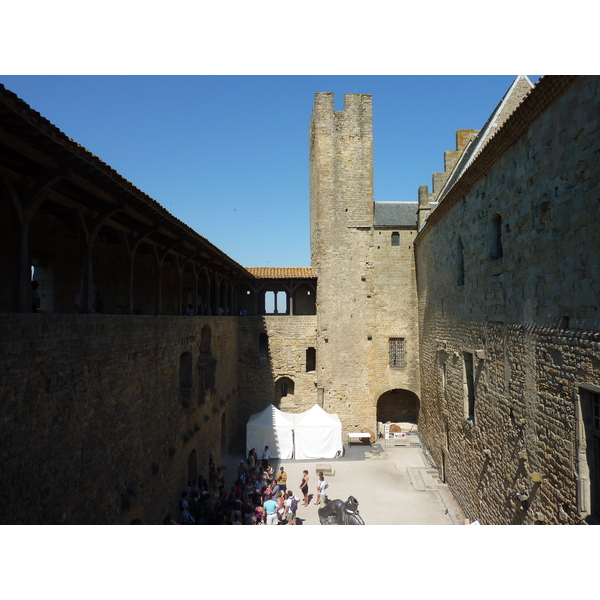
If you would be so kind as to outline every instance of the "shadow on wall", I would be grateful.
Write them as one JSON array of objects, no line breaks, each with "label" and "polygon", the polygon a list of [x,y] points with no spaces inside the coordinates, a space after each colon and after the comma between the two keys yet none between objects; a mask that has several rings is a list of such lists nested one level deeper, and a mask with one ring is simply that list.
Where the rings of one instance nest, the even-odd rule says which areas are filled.
[{"label": "shadow on wall", "polygon": [[[275,378],[272,365],[271,346],[265,316],[248,316],[239,318],[238,323],[238,352],[239,410],[229,450],[245,455],[246,425],[251,414],[259,412],[271,404],[276,404]],[[256,448],[259,458],[263,448]]]}]

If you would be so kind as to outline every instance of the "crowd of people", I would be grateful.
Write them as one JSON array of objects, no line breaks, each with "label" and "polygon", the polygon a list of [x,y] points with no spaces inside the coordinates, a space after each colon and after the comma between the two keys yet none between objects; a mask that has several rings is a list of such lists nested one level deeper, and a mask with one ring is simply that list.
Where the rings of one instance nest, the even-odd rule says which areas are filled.
[{"label": "crowd of people", "polygon": [[[276,473],[271,465],[269,448],[265,447],[260,466],[255,449],[251,450],[246,460],[240,460],[235,473],[235,480],[231,488],[226,490],[224,468],[216,467],[211,454],[209,458],[208,473],[208,480],[200,477],[188,482],[187,490],[182,491],[179,503],[180,515],[176,521],[169,516],[165,520],[165,524],[242,525],[296,525],[298,506],[308,506],[309,473],[304,469],[299,488],[302,492],[303,502],[288,488],[288,474],[282,465]],[[319,473],[316,504],[327,503],[326,490],[329,484],[324,480],[323,473]]]}]

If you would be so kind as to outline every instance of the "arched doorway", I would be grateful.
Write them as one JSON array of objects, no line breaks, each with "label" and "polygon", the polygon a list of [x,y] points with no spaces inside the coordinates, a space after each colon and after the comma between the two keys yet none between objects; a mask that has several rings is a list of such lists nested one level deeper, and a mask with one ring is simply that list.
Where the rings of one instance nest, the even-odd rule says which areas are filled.
[{"label": "arched doorway", "polygon": [[377,421],[381,423],[409,423],[417,427],[418,421],[420,402],[418,397],[415,393],[405,389],[393,389],[382,394],[377,403]]}]

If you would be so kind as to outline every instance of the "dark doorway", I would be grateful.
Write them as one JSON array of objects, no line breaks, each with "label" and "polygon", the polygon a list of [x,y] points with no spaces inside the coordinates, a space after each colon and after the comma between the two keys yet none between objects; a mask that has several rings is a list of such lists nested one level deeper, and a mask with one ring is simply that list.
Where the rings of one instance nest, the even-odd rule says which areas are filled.
[{"label": "dark doorway", "polygon": [[394,423],[403,422],[407,422],[417,424],[420,404],[418,396],[414,393],[408,390],[402,389],[393,389],[381,395],[377,404],[377,421],[384,423],[390,422]]}]

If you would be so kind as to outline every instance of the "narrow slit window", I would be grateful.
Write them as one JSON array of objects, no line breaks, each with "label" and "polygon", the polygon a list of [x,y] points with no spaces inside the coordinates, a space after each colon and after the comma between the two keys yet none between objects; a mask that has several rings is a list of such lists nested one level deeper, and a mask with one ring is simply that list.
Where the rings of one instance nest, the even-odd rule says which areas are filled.
[{"label": "narrow slit window", "polygon": [[469,352],[463,352],[464,377],[463,381],[464,393],[464,408],[465,418],[474,424],[475,420],[475,393],[474,370],[474,365],[473,354]]},{"label": "narrow slit window", "polygon": [[316,351],[314,347],[309,347],[306,351],[306,372],[310,372],[315,371],[316,367]]},{"label": "narrow slit window", "polygon": [[262,362],[268,360],[269,354],[269,347],[268,336],[265,332],[260,332],[258,340],[259,348],[259,358]]},{"label": "narrow slit window", "polygon": [[503,257],[502,238],[502,218],[500,214],[496,214],[493,219],[492,223],[491,246],[491,260],[495,260],[499,259]]},{"label": "narrow slit window", "polygon": [[457,286],[461,286],[464,285],[465,275],[464,250],[463,244],[461,239],[459,236],[458,241],[458,249],[457,247],[458,261]]}]

